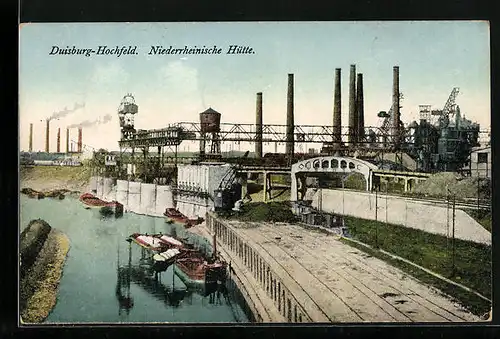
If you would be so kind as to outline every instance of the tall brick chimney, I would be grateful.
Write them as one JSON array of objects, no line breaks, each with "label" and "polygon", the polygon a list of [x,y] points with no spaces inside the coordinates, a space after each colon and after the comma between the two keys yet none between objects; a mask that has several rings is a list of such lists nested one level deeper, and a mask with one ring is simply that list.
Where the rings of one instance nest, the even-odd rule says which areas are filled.
[{"label": "tall brick chimney", "polygon": [[70,152],[70,147],[69,149],[70,141],[70,131],[68,127],[66,130],[66,153],[69,154]]},{"label": "tall brick chimney", "polygon": [[46,121],[46,134],[45,151],[47,153],[49,153],[49,138],[50,132],[49,128],[50,124],[50,120],[48,118]]},{"label": "tall brick chimney", "polygon": [[31,153],[33,150],[33,123],[30,123],[29,141],[29,152]]},{"label": "tall brick chimney", "polygon": [[57,135],[57,146],[56,144],[57,153],[60,153],[60,128],[58,128]]},{"label": "tall brick chimney", "polygon": [[78,145],[77,152],[80,153],[82,152],[82,129],[80,126],[78,129]]}]

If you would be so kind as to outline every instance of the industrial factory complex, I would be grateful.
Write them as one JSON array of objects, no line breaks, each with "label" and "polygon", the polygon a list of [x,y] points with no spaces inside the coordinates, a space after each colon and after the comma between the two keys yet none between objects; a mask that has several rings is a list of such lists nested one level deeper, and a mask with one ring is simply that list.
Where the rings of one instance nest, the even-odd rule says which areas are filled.
[{"label": "industrial factory complex", "polygon": [[[349,72],[348,121],[342,121],[341,102],[341,68],[335,69],[333,101],[333,117],[331,126],[297,125],[294,121],[294,74],[288,74],[288,87],[285,125],[264,124],[263,92],[256,93],[256,124],[224,123],[223,115],[211,107],[201,113],[199,122],[178,122],[159,129],[145,130],[136,128],[134,121],[140,109],[132,94],[125,94],[118,109],[121,138],[118,142],[120,151],[99,153],[93,148],[94,163],[93,190],[100,196],[112,200],[118,199],[130,211],[156,215],[168,208],[176,208],[190,218],[204,217],[208,211],[219,208],[230,209],[247,195],[247,182],[257,180],[263,184],[263,201],[272,200],[272,190],[289,188],[291,201],[303,200],[311,180],[326,188],[342,187],[346,178],[354,174],[363,176],[363,189],[369,192],[380,189],[381,180],[403,182],[404,192],[411,191],[415,184],[438,172],[454,172],[466,176],[491,176],[491,149],[488,144],[479,145],[485,134],[478,124],[465,118],[456,102],[460,90],[454,87],[442,109],[435,109],[430,105],[419,105],[419,121],[404,122],[401,113],[402,94],[399,88],[399,66],[393,66],[392,106],[386,111],[379,111],[380,126],[365,126],[363,74],[356,72],[356,65],[351,65]],[[61,152],[61,128],[57,129],[56,159],[37,160],[36,164],[44,165],[57,164],[79,164],[83,156],[82,128],[79,126],[77,142],[70,139],[70,128],[66,129],[66,152]],[[245,154],[225,156],[221,151],[221,143],[240,143],[255,144],[254,150]],[[199,142],[199,151],[186,155],[178,155],[178,146],[184,141]],[[263,153],[263,143],[270,145],[286,144],[285,153]],[[54,154],[49,152],[50,119],[46,120],[45,154]],[[305,153],[297,153],[295,145],[300,144],[318,145]],[[286,177],[285,186],[273,185],[272,176]],[[29,151],[23,158],[29,158],[32,153],[33,123],[30,127]]]},{"label": "industrial factory complex", "polygon": [[[141,204],[152,210],[155,200],[161,210],[172,206],[192,217],[201,216],[220,204],[234,204],[246,192],[244,183],[260,176],[264,184],[264,196],[271,197],[271,177],[275,175],[288,176],[292,201],[299,199],[305,194],[307,177],[330,177],[329,184],[340,188],[345,177],[353,173],[363,174],[367,192],[379,188],[381,178],[405,181],[405,191],[411,190],[415,182],[425,180],[430,174],[438,172],[457,172],[466,176],[475,175],[488,176],[490,172],[491,156],[489,145],[480,145],[480,126],[464,117],[456,100],[460,90],[454,87],[442,109],[434,109],[429,105],[420,105],[420,121],[404,122],[400,111],[399,66],[393,66],[392,106],[388,110],[377,113],[382,122],[380,126],[365,126],[365,117],[363,91],[363,74],[356,72],[356,66],[351,64],[349,75],[349,104],[348,121],[341,120],[341,69],[335,69],[333,117],[331,126],[294,124],[294,74],[288,74],[286,125],[264,124],[263,93],[256,94],[256,124],[225,123],[222,114],[212,108],[200,113],[200,122],[178,122],[159,129],[145,130],[135,128],[134,119],[140,108],[131,94],[125,95],[118,110],[121,132],[120,151],[98,156],[106,157],[106,161],[94,174],[95,189],[109,198],[130,196],[132,202],[134,194],[154,195]],[[245,155],[226,157],[221,151],[221,144],[235,142],[254,143],[255,149]],[[188,155],[178,155],[178,146],[184,141],[199,141],[199,151]],[[70,150],[69,128],[66,132],[66,155],[82,154],[82,129],[79,127],[76,149]],[[264,144],[286,144],[285,154],[262,152]],[[296,146],[301,143],[318,145],[319,152],[296,153]],[[49,151],[49,121],[47,121],[46,153]],[[57,154],[60,150],[60,128],[57,132]],[[168,198],[163,197],[163,185],[168,192]],[[32,134],[30,126],[30,152]],[[171,206],[164,206],[167,200]]]},{"label": "industrial factory complex", "polygon": [[[146,130],[135,125],[135,116],[140,113],[140,105],[131,93],[124,96],[118,109],[120,131],[119,152],[93,151],[89,160],[92,170],[89,189],[97,198],[122,204],[125,211],[159,217],[165,216],[166,210],[174,210],[192,220],[205,220],[205,233],[216,238],[219,253],[241,273],[237,281],[257,321],[305,321],[467,321],[477,319],[465,315],[436,295],[424,297],[427,292],[419,287],[408,288],[394,276],[382,276],[381,271],[393,269],[347,253],[341,242],[318,243],[321,253],[308,247],[319,237],[307,234],[295,224],[277,228],[267,223],[258,229],[245,228],[239,223],[219,220],[218,212],[235,213],[252,199],[251,184],[259,184],[259,200],[266,203],[281,195],[290,201],[292,210],[304,223],[328,228],[343,227],[344,216],[389,223],[445,236],[449,233],[449,205],[408,198],[415,187],[437,173],[450,172],[459,177],[491,177],[491,151],[488,132],[481,130],[479,124],[466,118],[458,104],[459,88],[451,88],[447,101],[437,108],[427,104],[419,106],[419,121],[406,121],[401,109],[400,75],[398,66],[392,67],[392,105],[385,111],[365,112],[363,77],[352,64],[348,71],[348,120],[342,120],[342,68],[335,69],[333,83],[333,111],[330,125],[298,125],[294,118],[294,74],[288,74],[286,117],[284,125],[265,124],[264,92],[255,93],[255,125],[233,122],[217,109],[217,103],[199,114],[199,121],[187,122],[182,121]],[[453,205],[453,237],[485,245],[491,245],[491,235],[466,213]],[[77,142],[71,142],[70,129],[66,129],[66,152],[61,151],[61,128],[57,132],[56,152],[63,158],[82,161],[85,153],[81,127],[77,129]],[[246,143],[254,148],[231,154],[222,152],[224,143]],[[199,149],[189,154],[179,152],[179,146],[185,141],[198,143]],[[402,194],[387,197],[388,183],[398,183]],[[379,126],[366,126],[366,114],[376,114],[380,120]],[[344,190],[345,182],[356,177],[357,189]],[[49,154],[50,121],[47,119],[45,152]],[[33,123],[30,127],[29,154],[33,154]],[[319,274],[333,262],[341,269]],[[297,144],[315,147],[299,154]],[[385,195],[384,207],[377,199],[384,186]],[[264,152],[264,145],[275,146],[275,153]],[[399,295],[404,301],[388,299],[387,295]],[[286,146],[284,153],[277,153],[277,144]],[[320,299],[331,292],[333,302]],[[314,211],[327,214],[316,220]],[[487,203],[477,198],[477,208]],[[304,238],[299,241],[293,237],[295,233]]]}]

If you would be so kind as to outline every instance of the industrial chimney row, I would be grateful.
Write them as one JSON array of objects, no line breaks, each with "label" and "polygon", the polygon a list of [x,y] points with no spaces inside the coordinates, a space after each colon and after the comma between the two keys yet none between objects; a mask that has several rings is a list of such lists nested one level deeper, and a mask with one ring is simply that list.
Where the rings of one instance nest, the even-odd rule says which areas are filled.
[{"label": "industrial chimney row", "polygon": [[[50,121],[48,118],[46,121],[45,150],[45,152],[48,153],[50,152]],[[82,136],[82,128],[79,126],[78,131],[77,152],[82,154],[82,147],[83,143]],[[33,152],[33,123],[30,123],[29,136],[29,153]],[[59,127],[57,131],[56,152],[61,153],[61,130]],[[70,129],[66,127],[66,153],[69,153],[73,150],[70,150]]]}]

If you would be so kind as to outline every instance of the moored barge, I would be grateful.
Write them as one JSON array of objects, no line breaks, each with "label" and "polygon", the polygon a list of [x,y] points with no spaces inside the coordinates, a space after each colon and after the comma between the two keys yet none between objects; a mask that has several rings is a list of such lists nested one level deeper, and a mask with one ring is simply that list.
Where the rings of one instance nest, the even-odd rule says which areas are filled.
[{"label": "moored barge", "polygon": [[174,208],[166,208],[164,215],[166,218],[166,222],[171,223],[178,223],[183,225],[187,228],[191,227],[200,223],[203,222],[203,218],[201,218],[191,219],[186,216]]},{"label": "moored barge", "polygon": [[84,207],[88,209],[92,208],[99,209],[100,213],[106,215],[113,214],[118,217],[123,215],[123,205],[116,201],[107,202],[97,197],[90,193],[85,193],[80,196],[79,200],[86,206]]}]

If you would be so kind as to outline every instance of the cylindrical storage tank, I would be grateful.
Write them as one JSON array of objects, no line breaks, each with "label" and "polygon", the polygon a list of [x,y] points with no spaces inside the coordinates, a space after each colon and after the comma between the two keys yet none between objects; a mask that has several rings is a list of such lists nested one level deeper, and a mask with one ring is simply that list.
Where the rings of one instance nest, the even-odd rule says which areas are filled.
[{"label": "cylindrical storage tank", "polygon": [[119,203],[123,204],[126,209],[128,205],[128,192],[129,182],[125,180],[117,180],[116,187],[116,199]]},{"label": "cylindrical storage tank", "polygon": [[96,184],[96,196],[99,198],[103,198],[104,186],[104,178],[102,177],[97,177]]},{"label": "cylindrical storage tank", "polygon": [[173,193],[172,188],[171,186],[165,186],[165,190],[166,198],[166,207],[173,208],[174,206],[174,197]]},{"label": "cylindrical storage tank", "polygon": [[111,197],[112,190],[114,185],[114,180],[111,178],[104,178],[103,181],[103,199],[106,200],[113,200],[115,199]]},{"label": "cylindrical storage tank", "polygon": [[173,199],[172,190],[170,186],[162,185],[157,185],[156,190],[156,199],[155,210],[157,215],[162,216],[166,209],[167,208],[173,208]]},{"label": "cylindrical storage tank", "polygon": [[200,114],[200,122],[201,126],[200,126],[202,134],[203,133],[213,133],[220,132],[220,124],[221,114],[211,108],[210,108],[205,111],[201,113]]},{"label": "cylindrical storage tank", "polygon": [[156,186],[155,184],[151,184],[141,183],[141,189],[140,187],[141,197],[141,209],[142,213],[147,214],[151,214],[155,212],[156,190]]},{"label": "cylindrical storage tank", "polygon": [[189,213],[187,215],[188,218],[195,218],[196,216],[196,209],[197,205],[193,204],[189,204],[189,208],[188,209]]},{"label": "cylindrical storage tank", "polygon": [[184,179],[185,167],[187,166],[183,165],[182,166],[178,166],[178,174],[177,185],[180,185],[183,181],[184,183]]},{"label": "cylindrical storage tank", "polygon": [[189,166],[187,170],[187,174],[188,178],[187,180],[187,184],[190,190],[191,188],[192,190],[193,182],[193,166]]},{"label": "cylindrical storage tank", "polygon": [[185,214],[186,212],[185,207],[185,203],[183,202],[179,202],[177,205],[177,209],[180,213]]},{"label": "cylindrical storage tank", "polygon": [[93,193],[97,191],[97,178],[99,177],[93,176],[89,178],[89,191],[93,192]]},{"label": "cylindrical storage tank", "polygon": [[204,192],[208,192],[208,175],[209,169],[208,171],[208,166],[203,166],[202,169],[202,191]]},{"label": "cylindrical storage tank", "polygon": [[140,213],[141,205],[141,183],[137,182],[129,182],[129,183],[128,206],[129,210],[136,213]]},{"label": "cylindrical storage tank", "polygon": [[195,188],[200,188],[201,186],[201,168],[198,166],[196,166],[195,169]]}]

